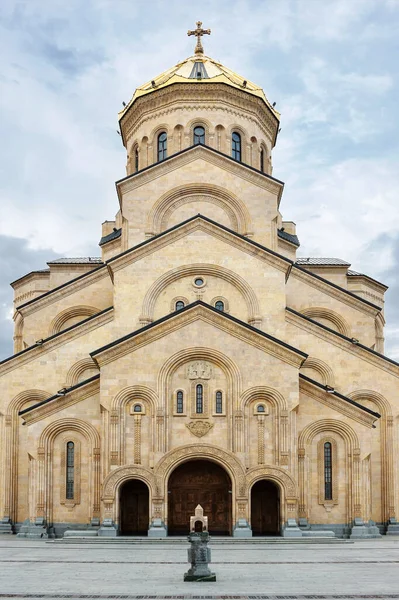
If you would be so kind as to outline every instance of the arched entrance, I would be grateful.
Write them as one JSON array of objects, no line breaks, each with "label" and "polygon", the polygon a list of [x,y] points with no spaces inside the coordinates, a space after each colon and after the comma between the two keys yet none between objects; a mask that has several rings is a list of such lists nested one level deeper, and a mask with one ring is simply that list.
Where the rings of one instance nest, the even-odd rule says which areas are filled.
[{"label": "arched entrance", "polygon": [[280,514],[280,491],[278,486],[270,480],[262,479],[254,484],[251,491],[251,525],[253,536],[265,536],[280,535]]},{"label": "arched entrance", "polygon": [[149,491],[147,486],[143,481],[132,479],[127,481],[121,486],[120,493],[120,535],[137,535],[144,536],[148,535],[149,519]]},{"label": "arched entrance", "polygon": [[186,535],[189,531],[189,521],[198,503],[204,508],[204,515],[208,517],[208,528],[211,535],[231,535],[231,479],[225,470],[214,462],[203,460],[193,460],[184,463],[175,469],[169,478],[168,493],[168,535]]}]

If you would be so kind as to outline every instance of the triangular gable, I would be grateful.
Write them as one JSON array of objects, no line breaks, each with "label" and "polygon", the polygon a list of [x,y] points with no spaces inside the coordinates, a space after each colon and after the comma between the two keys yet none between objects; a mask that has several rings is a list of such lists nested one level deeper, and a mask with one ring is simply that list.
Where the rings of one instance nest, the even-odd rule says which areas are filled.
[{"label": "triangular gable", "polygon": [[309,355],[272,336],[230,315],[219,311],[213,307],[201,301],[196,301],[180,310],[169,314],[164,317],[90,353],[91,357],[95,360],[100,367],[115,360],[121,356],[128,354],[137,348],[150,343],[154,340],[199,319],[212,324],[216,327],[257,347],[289,364],[299,368]]},{"label": "triangular gable", "polygon": [[251,255],[256,255],[269,264],[284,272],[288,276],[289,271],[293,264],[293,261],[278,253],[222,225],[203,215],[198,214],[176,225],[133,247],[128,249],[117,255],[110,258],[106,263],[111,272],[116,271],[128,264],[141,258],[151,252],[155,252],[164,246],[191,234],[193,232],[199,230],[205,231],[216,238],[224,240],[228,243]]},{"label": "triangular gable", "polygon": [[335,389],[320,383],[302,374],[299,374],[300,384],[300,390],[314,399],[344,415],[349,417],[368,427],[374,427],[374,422],[381,417],[381,415],[336,391]]},{"label": "triangular gable", "polygon": [[35,422],[69,406],[82,401],[98,393],[100,386],[100,373],[90,378],[74,385],[69,388],[65,388],[48,398],[17,413],[23,417],[26,423],[31,423]]}]

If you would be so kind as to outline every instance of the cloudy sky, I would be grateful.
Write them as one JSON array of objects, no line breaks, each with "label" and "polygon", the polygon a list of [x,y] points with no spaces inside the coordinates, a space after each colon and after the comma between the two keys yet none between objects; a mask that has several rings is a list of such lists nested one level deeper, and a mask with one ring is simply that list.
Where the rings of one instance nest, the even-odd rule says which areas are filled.
[{"label": "cloudy sky", "polygon": [[213,34],[204,41],[206,53],[264,88],[267,95],[282,114],[281,131],[274,155],[274,175],[286,183],[282,204],[283,218],[295,221],[301,242],[300,256],[332,256],[348,260],[354,268],[390,285],[386,306],[386,353],[399,361],[399,285],[397,276],[399,261],[399,103],[398,98],[399,0],[201,0],[67,0],[0,0],[0,256],[0,359],[12,353],[11,289],[8,283],[32,270],[46,267],[46,261],[58,256],[98,256],[101,221],[113,218],[118,206],[113,182],[124,176],[125,152],[117,131],[117,113],[139,85],[193,53],[193,40],[185,34],[200,18]]}]

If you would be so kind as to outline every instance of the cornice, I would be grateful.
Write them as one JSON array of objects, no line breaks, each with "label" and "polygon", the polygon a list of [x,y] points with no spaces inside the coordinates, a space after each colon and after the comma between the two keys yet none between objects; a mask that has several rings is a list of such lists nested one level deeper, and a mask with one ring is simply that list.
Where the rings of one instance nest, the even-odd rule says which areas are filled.
[{"label": "cornice", "polygon": [[30,425],[64,409],[68,407],[84,400],[98,393],[100,389],[100,374],[93,377],[76,385],[71,388],[66,390],[64,394],[60,395],[56,394],[47,399],[20,412],[19,415],[22,416],[26,424]]},{"label": "cornice", "polygon": [[202,87],[191,83],[173,83],[168,87],[155,90],[149,95],[138,97],[119,121],[124,144],[140,120],[150,112],[170,108],[176,103],[193,105],[193,109],[199,104],[209,103],[209,108],[215,109],[216,104],[223,104],[239,111],[254,115],[260,123],[263,123],[266,130],[272,139],[274,146],[278,133],[279,121],[262,99],[242,90],[230,86],[226,83],[208,83]]},{"label": "cornice", "polygon": [[99,267],[94,269],[60,285],[36,298],[33,299],[21,305],[16,308],[24,317],[33,313],[49,305],[58,300],[78,291],[83,288],[108,276],[106,265],[102,265]]},{"label": "cornice", "polygon": [[321,277],[302,268],[294,264],[290,276],[300,280],[304,282],[308,285],[352,307],[368,315],[375,317],[381,310],[381,308],[357,296],[351,292]]},{"label": "cornice", "polygon": [[389,287],[381,282],[378,281],[365,274],[351,274],[347,274],[348,281],[355,282],[359,281],[365,284],[370,287],[375,291],[379,293],[383,293],[389,289]]},{"label": "cornice", "polygon": [[116,182],[116,187],[120,204],[122,208],[123,194],[134,190],[144,185],[153,180],[163,176],[196,160],[201,159],[243,179],[251,183],[276,195],[279,205],[283,191],[284,183],[245,164],[234,160],[233,158],[205,145],[196,145],[185,149],[171,156],[160,162],[155,163],[135,173]]},{"label": "cornice", "polygon": [[287,307],[286,312],[286,321],[303,330],[311,333],[327,342],[332,344],[364,361],[365,361],[379,368],[396,377],[399,377],[399,365],[398,363],[351,339],[304,315],[302,315],[293,309]]},{"label": "cornice", "polygon": [[81,321],[62,331],[40,341],[40,344],[36,344],[6,359],[0,363],[0,376],[1,376],[30,362],[44,356],[49,352],[108,323],[112,321],[114,316],[113,307],[109,307],[99,313]]},{"label": "cornice", "polygon": [[307,357],[307,354],[264,332],[249,325],[230,315],[221,312],[201,301],[197,301],[176,312],[172,313],[109,344],[90,353],[91,357],[101,366],[105,365],[190,324],[199,320],[213,325],[219,329],[230,334],[239,339],[274,356],[291,365],[299,368]]},{"label": "cornice", "polygon": [[370,428],[374,428],[374,422],[381,417],[379,414],[373,412],[350,399],[334,391],[327,392],[326,387],[311,379],[299,373],[299,382],[300,390],[328,407],[334,409],[344,415]]},{"label": "cornice", "polygon": [[158,251],[164,247],[198,230],[202,230],[231,245],[242,250],[248,254],[266,262],[281,271],[287,274],[292,264],[291,260],[270,250],[251,240],[217,223],[202,215],[198,215],[193,217],[154,237],[149,239],[137,246],[109,259],[106,264],[113,273],[123,268],[127,265],[137,261],[150,254]]}]

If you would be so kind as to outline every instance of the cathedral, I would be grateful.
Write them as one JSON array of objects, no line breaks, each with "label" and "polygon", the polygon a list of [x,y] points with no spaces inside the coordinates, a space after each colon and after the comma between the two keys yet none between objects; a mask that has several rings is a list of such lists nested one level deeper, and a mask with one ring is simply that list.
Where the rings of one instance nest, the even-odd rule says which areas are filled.
[{"label": "cathedral", "polygon": [[260,87],[203,53],[202,37],[209,33],[200,23],[187,34],[196,36],[195,54],[141,86],[119,114],[120,135],[127,154],[126,176],[115,183],[119,205],[115,219],[102,223],[101,258],[60,258],[14,281],[14,354],[0,363],[0,532],[31,538],[74,536],[147,536],[155,538],[188,534],[190,517],[199,503],[208,519],[210,534],[243,538],[255,536],[367,538],[399,534],[398,513],[399,364],[384,355],[384,284],[352,269],[350,263],[338,258],[297,258],[299,243],[294,222],[283,219],[280,206],[285,184],[273,174],[272,154],[280,129],[280,115]]}]

